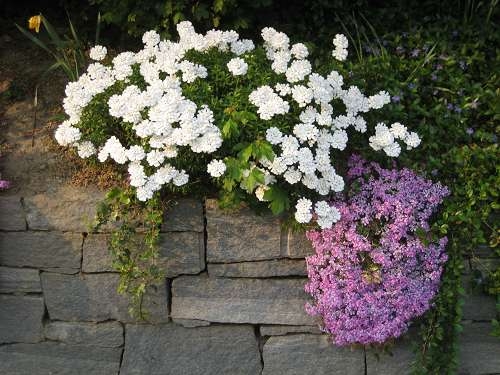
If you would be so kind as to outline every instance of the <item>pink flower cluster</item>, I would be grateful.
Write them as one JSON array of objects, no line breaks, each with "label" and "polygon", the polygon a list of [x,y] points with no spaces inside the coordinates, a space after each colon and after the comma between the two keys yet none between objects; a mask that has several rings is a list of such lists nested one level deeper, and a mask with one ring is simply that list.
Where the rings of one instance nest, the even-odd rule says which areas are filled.
[{"label": "pink flower cluster", "polygon": [[430,234],[429,219],[443,199],[449,192],[446,187],[421,178],[408,169],[398,170],[387,170],[374,163],[368,163],[354,155],[350,160],[348,174],[350,189],[347,199],[337,199],[333,203],[341,212],[341,219],[329,229],[308,231],[307,235],[315,250],[315,254],[306,258],[309,280],[305,288],[314,300],[306,305],[307,312],[322,319],[324,331],[331,334],[335,345],[382,343],[406,332],[411,320],[428,310],[438,289],[443,265],[447,258],[444,252],[447,241],[446,237],[432,241]]}]

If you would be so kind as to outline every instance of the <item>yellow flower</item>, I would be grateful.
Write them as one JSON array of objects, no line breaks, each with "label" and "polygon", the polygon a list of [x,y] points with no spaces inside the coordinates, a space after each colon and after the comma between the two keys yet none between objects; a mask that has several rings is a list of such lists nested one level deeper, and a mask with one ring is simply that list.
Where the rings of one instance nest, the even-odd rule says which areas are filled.
[{"label": "yellow flower", "polygon": [[39,33],[40,26],[42,21],[42,19],[41,15],[35,15],[37,16],[32,16],[28,21],[28,26],[30,30],[35,30],[36,33]]}]

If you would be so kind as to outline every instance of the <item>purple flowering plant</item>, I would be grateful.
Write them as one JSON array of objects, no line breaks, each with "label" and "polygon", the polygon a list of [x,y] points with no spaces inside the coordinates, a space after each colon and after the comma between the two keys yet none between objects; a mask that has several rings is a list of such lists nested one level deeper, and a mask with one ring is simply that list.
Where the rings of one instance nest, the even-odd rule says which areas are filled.
[{"label": "purple flowering plant", "polygon": [[306,233],[316,252],[306,259],[309,279],[305,289],[312,297],[312,301],[306,305],[306,312],[321,319],[323,330],[332,335],[333,342],[338,345],[366,344],[381,344],[406,332],[411,321],[429,309],[438,290],[443,266],[447,258],[445,251],[447,237],[436,238],[432,235],[429,220],[441,202],[449,193],[448,189],[440,184],[424,179],[408,169],[384,169],[376,163],[368,163],[358,156],[351,156],[348,173],[350,189],[346,198],[339,197],[332,202],[341,212],[341,219],[330,228],[321,230],[311,230]]}]

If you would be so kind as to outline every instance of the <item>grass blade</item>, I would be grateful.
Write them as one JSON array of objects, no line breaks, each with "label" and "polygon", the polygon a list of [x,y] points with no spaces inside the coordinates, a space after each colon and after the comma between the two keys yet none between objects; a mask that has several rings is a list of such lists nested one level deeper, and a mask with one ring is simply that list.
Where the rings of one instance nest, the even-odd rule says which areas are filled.
[{"label": "grass blade", "polygon": [[100,33],[101,25],[101,14],[99,11],[98,13],[96,26],[95,43],[96,45],[99,44]]},{"label": "grass blade", "polygon": [[17,24],[14,25],[21,31],[22,35],[23,34],[35,44],[47,52],[53,55],[53,52],[49,49],[47,45],[39,39],[33,35],[28,31]]},{"label": "grass blade", "polygon": [[57,48],[64,48],[64,43],[59,36],[50,22],[42,15],[42,21],[45,27],[50,38],[54,44]]}]

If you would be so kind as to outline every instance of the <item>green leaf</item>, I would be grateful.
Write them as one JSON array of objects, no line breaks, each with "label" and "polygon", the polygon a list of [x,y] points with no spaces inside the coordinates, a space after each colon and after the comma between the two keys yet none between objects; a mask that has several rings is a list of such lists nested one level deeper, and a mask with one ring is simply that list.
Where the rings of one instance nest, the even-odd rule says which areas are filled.
[{"label": "green leaf", "polygon": [[269,207],[274,215],[277,215],[289,209],[290,207],[290,201],[287,192],[276,185],[272,185],[264,194],[264,199],[270,202]]},{"label": "green leaf", "polygon": [[240,132],[238,128],[238,124],[232,119],[228,119],[224,124],[222,130],[223,137],[226,139],[232,138],[233,136],[237,136],[241,133]]},{"label": "green leaf", "polygon": [[242,182],[243,186],[247,192],[252,193],[259,183],[260,184],[264,184],[265,180],[264,173],[260,170],[256,168],[255,168],[250,171],[249,176],[245,178],[244,177]]}]

